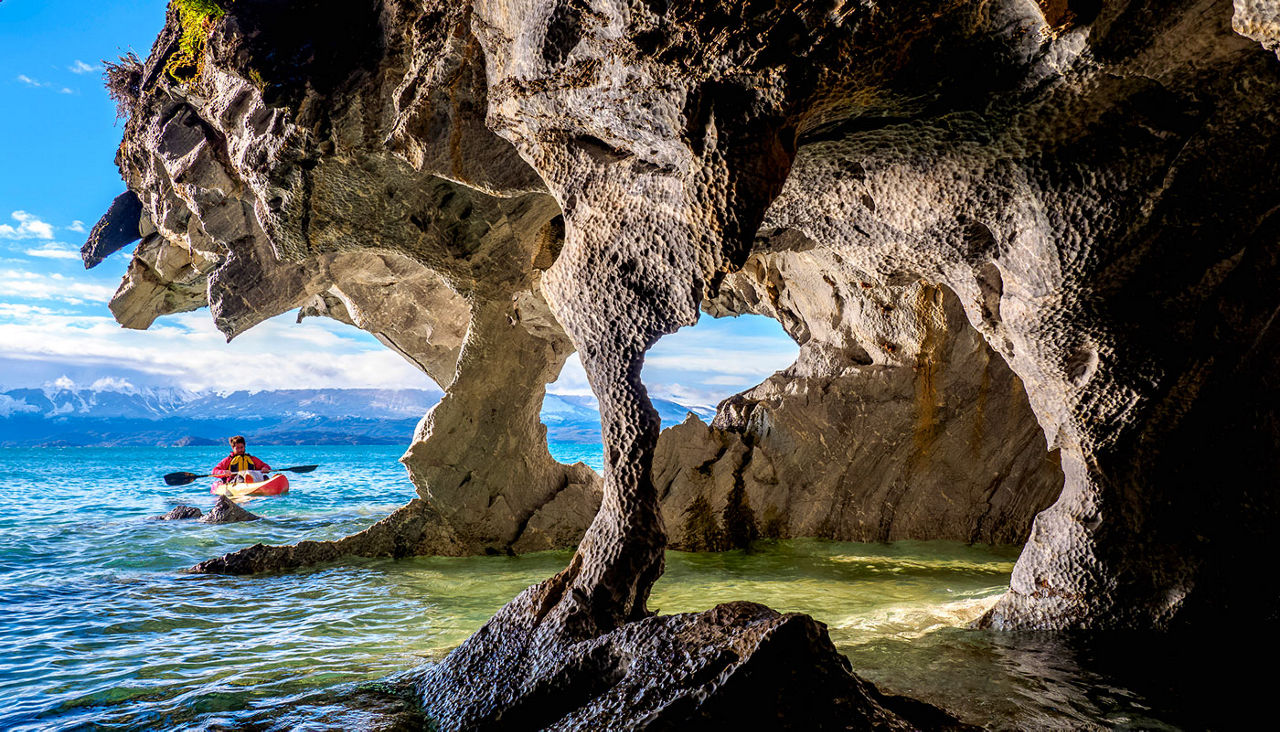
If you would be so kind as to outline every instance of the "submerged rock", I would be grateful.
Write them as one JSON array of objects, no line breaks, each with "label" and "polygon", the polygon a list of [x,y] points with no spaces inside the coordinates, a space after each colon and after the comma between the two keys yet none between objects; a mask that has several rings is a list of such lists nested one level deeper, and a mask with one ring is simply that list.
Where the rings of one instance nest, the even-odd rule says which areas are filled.
[{"label": "submerged rock", "polygon": [[252,521],[257,520],[261,518],[240,506],[226,496],[218,495],[214,505],[209,513],[198,519],[200,523],[217,524]]},{"label": "submerged rock", "polygon": [[185,505],[176,506],[167,513],[161,516],[152,517],[152,520],[163,521],[195,519],[201,518],[203,514],[199,508]]}]

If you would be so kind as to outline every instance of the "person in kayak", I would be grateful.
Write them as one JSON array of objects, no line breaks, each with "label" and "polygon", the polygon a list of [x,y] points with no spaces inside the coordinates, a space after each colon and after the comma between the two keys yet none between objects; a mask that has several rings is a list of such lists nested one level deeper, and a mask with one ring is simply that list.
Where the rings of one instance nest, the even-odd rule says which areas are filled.
[{"label": "person in kayak", "polygon": [[225,483],[254,482],[263,482],[266,478],[265,474],[271,470],[269,465],[257,458],[245,452],[246,444],[245,438],[239,434],[230,438],[231,454],[218,463],[211,472],[216,477],[221,479]]}]

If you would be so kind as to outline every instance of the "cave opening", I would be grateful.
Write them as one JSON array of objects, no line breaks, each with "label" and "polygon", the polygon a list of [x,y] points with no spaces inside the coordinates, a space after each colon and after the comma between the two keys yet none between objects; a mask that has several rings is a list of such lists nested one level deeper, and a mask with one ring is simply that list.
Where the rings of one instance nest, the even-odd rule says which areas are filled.
[{"label": "cave opening", "polygon": [[[763,313],[769,318],[739,316],[737,323],[768,324],[768,336],[788,343],[773,354],[772,373],[752,375],[760,381],[718,400],[714,419],[666,426],[656,446],[653,474],[671,547],[694,551],[718,551],[749,546],[755,539],[824,539],[848,542],[945,541],[1021,548],[1037,515],[1059,498],[1064,482],[1057,450],[1050,450],[1020,380],[968,318],[961,298],[947,286],[921,281],[886,286],[870,274],[853,272],[832,257],[811,250],[802,255],[782,251],[753,257],[707,308],[716,314]],[[677,380],[661,369],[683,360],[678,339],[687,332],[687,343],[700,343],[694,328],[660,340],[646,358],[644,378],[652,396],[670,393]],[[745,361],[741,355],[711,355],[708,366]]]},{"label": "cave opening", "polygon": [[[1072,672],[1010,674],[1000,663],[1025,664],[1043,650],[967,630],[1005,591],[1035,517],[1057,499],[1064,482],[1056,448],[1050,451],[1021,381],[968,318],[961,297],[946,285],[921,281],[885,285],[869,274],[850,277],[837,266],[816,273],[804,270],[823,260],[811,251],[806,258],[776,253],[752,260],[708,309],[723,314],[755,310],[754,314],[702,322],[758,325],[785,345],[769,372],[733,383],[740,391],[717,397],[715,418],[664,426],[654,455],[653,476],[668,537],[665,574],[653,586],[650,605],[664,612],[703,612],[715,604],[749,598],[784,612],[804,612],[825,623],[836,648],[881,686],[903,693],[910,679],[940,656],[954,666],[933,682],[932,699],[970,718],[1057,720],[1060,713],[1040,701],[990,704],[994,687],[1018,687]],[[646,356],[643,379],[655,403],[676,384],[661,368],[688,360],[686,348],[714,343],[698,333],[703,323],[662,338]],[[712,366],[736,357],[723,352],[712,355]],[[964,669],[984,668],[976,677]]]},{"label": "cave opening", "polygon": [[757,384],[794,363],[799,353],[799,347],[776,319],[756,314],[747,314],[719,317],[703,314],[697,323],[664,337],[646,353],[642,379],[663,420],[664,428],[672,426],[672,420],[683,421],[683,415],[670,414],[661,406],[669,403],[698,408],[695,414],[706,419],[702,412],[715,409],[720,403]]},{"label": "cave opening", "polygon": [[[704,314],[697,323],[661,339],[646,355],[642,377],[665,430],[685,422],[691,413],[704,424],[712,423],[718,405],[794,363],[800,349],[775,319],[750,313],[734,317],[715,317]],[[548,385],[539,416],[547,432],[548,447],[554,457],[562,463],[584,462],[599,473],[604,469],[598,405],[576,353],[567,360],[556,381]]]}]

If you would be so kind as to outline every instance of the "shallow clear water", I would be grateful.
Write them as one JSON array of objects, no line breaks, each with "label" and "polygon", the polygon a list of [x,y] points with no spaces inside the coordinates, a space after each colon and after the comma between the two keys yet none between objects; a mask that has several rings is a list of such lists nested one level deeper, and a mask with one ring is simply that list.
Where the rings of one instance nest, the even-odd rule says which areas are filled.
[{"label": "shallow clear water", "polygon": [[[395,447],[300,447],[253,450],[276,467],[320,462],[321,470],[293,478],[290,494],[246,504],[264,521],[225,525],[147,521],[178,503],[210,507],[207,480],[186,487],[165,487],[159,475],[178,470],[204,471],[224,453],[220,448],[93,449],[0,449],[0,599],[0,729],[131,728],[202,728],[270,723],[281,727],[346,728],[376,725],[402,711],[390,697],[368,683],[440,658],[522,589],[563,569],[570,553],[552,552],[526,556],[363,560],[282,575],[240,578],[180,574],[195,562],[251,544],[335,538],[363,529],[413,496]],[[1018,550],[931,541],[873,545],[814,541],[765,543],[750,552],[668,555],[666,574],[655,588],[649,606],[665,613],[702,610],[724,601],[750,599],[783,611],[803,611],[828,624],[834,641],[859,672],[889,692],[910,694],[938,703],[970,722],[991,727],[1164,727],[1166,720],[1141,693],[1093,670],[1091,649],[1052,637],[987,633],[963,629],[1003,591]],[[556,456],[599,463],[599,446],[560,446]]]}]

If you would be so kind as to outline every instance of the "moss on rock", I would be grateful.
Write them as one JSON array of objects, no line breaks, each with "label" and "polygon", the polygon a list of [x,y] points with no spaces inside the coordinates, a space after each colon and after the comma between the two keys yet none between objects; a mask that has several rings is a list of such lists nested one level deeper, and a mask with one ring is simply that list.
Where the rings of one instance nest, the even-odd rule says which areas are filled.
[{"label": "moss on rock", "polygon": [[204,50],[212,24],[224,17],[227,11],[218,0],[172,0],[171,7],[178,15],[182,29],[177,52],[170,56],[165,65],[165,73],[175,81],[181,84],[190,83],[199,77],[203,67]]}]

